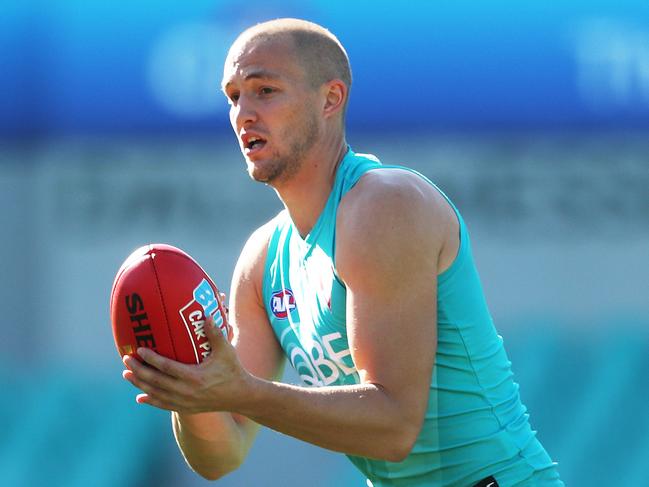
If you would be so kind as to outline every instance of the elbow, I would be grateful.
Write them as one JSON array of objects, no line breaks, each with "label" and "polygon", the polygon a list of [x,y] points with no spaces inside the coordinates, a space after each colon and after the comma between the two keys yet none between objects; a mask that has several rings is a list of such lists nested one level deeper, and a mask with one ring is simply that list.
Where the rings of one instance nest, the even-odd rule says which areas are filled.
[{"label": "elbow", "polygon": [[414,440],[410,441],[403,441],[395,442],[389,449],[386,453],[383,459],[387,461],[396,463],[404,461],[410,454],[414,445]]},{"label": "elbow", "polygon": [[421,432],[424,421],[425,411],[425,405],[422,401],[422,407],[415,407],[411,404],[407,402],[405,403],[396,403],[391,418],[387,418],[382,422],[384,427],[382,447],[377,453],[377,459],[394,463],[398,463],[404,461],[411,453]]},{"label": "elbow", "polygon": [[185,459],[190,468],[196,473],[205,479],[211,481],[217,480],[238,469],[243,463],[245,456],[242,451],[230,451],[229,454],[213,455],[199,459],[195,459],[191,461],[186,457]]},{"label": "elbow", "polygon": [[202,477],[206,480],[213,481],[217,480],[232,472],[236,470],[241,466],[241,462],[230,462],[232,463],[222,464],[217,466],[213,465],[190,465],[193,471]]},{"label": "elbow", "polygon": [[226,474],[226,473],[217,472],[215,471],[211,471],[207,470],[203,471],[197,470],[193,470],[204,479],[210,481],[214,481],[218,480]]},{"label": "elbow", "polygon": [[383,460],[396,463],[404,461],[411,453],[420,432],[420,425],[416,426],[412,425],[406,425],[408,426],[403,426],[397,431],[392,434],[389,440],[388,447],[383,453],[380,459]]},{"label": "elbow", "polygon": [[196,415],[191,420],[188,427],[184,430],[178,413],[172,413],[173,432],[184,461],[193,472],[207,480],[215,481],[239,468],[245,459],[247,451],[243,444],[242,437],[237,435],[238,430],[235,426],[229,430],[223,429],[225,438],[220,438],[219,428],[223,425],[209,422],[216,417],[205,415],[198,418],[202,423],[198,425],[203,427],[208,432],[202,432],[198,437],[193,431],[191,421],[196,421]]},{"label": "elbow", "polygon": [[194,471],[198,474],[204,479],[210,481],[214,481],[218,480],[229,473],[231,471],[219,470],[201,470],[195,469]]},{"label": "elbow", "polygon": [[224,476],[228,473],[231,473],[228,471],[201,471],[195,470],[195,472],[199,474],[203,479],[210,481],[214,481],[218,480]]},{"label": "elbow", "polygon": [[389,452],[383,460],[393,463],[399,463],[405,460],[410,454],[410,450],[402,449],[394,449],[393,451]]}]

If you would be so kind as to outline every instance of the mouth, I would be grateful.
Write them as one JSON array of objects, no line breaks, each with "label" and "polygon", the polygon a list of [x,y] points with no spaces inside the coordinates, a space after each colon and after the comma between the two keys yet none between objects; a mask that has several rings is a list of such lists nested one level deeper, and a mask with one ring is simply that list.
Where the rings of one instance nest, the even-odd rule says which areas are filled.
[{"label": "mouth", "polygon": [[248,156],[253,155],[262,150],[265,146],[267,142],[265,138],[255,135],[247,135],[247,134],[242,137],[242,145],[244,154]]}]

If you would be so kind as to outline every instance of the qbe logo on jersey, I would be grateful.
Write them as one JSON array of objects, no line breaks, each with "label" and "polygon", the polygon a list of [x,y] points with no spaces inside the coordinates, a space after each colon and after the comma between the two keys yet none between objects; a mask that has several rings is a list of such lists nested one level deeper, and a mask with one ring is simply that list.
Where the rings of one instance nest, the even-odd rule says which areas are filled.
[{"label": "qbe logo on jersey", "polygon": [[295,309],[296,307],[295,299],[293,293],[290,289],[286,289],[274,292],[270,300],[270,308],[274,315],[279,319],[286,319],[291,311]]},{"label": "qbe logo on jersey", "polygon": [[213,316],[215,325],[219,328],[223,335],[228,339],[228,325],[223,316],[214,290],[207,280],[203,279],[193,291],[193,299],[182,308],[179,311],[188,333],[191,338],[197,363],[199,363],[199,353],[203,359],[209,355],[211,348],[205,332],[204,325],[206,317]]}]

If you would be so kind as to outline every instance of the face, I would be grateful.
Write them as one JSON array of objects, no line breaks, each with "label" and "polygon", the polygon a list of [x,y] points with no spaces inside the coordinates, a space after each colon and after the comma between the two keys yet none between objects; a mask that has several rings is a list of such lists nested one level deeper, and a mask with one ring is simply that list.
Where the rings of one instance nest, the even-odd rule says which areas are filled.
[{"label": "face", "polygon": [[249,174],[253,179],[270,184],[277,184],[289,180],[300,168],[305,157],[318,139],[319,129],[317,111],[317,90],[309,86],[300,65],[295,61],[290,40],[281,38],[268,41],[249,41],[240,45],[235,44],[229,54],[224,67],[223,89],[230,103],[230,120],[247,163]]}]

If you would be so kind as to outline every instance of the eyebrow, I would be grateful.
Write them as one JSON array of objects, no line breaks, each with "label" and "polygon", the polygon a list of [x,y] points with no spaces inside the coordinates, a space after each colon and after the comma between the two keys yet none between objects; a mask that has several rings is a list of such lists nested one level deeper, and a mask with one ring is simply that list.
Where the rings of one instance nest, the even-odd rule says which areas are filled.
[{"label": "eyebrow", "polygon": [[[280,79],[280,75],[271,71],[260,69],[261,70],[250,71],[244,78],[244,82],[255,79],[264,79],[275,80]],[[225,91],[232,83],[231,81],[222,86],[222,90]]]}]

